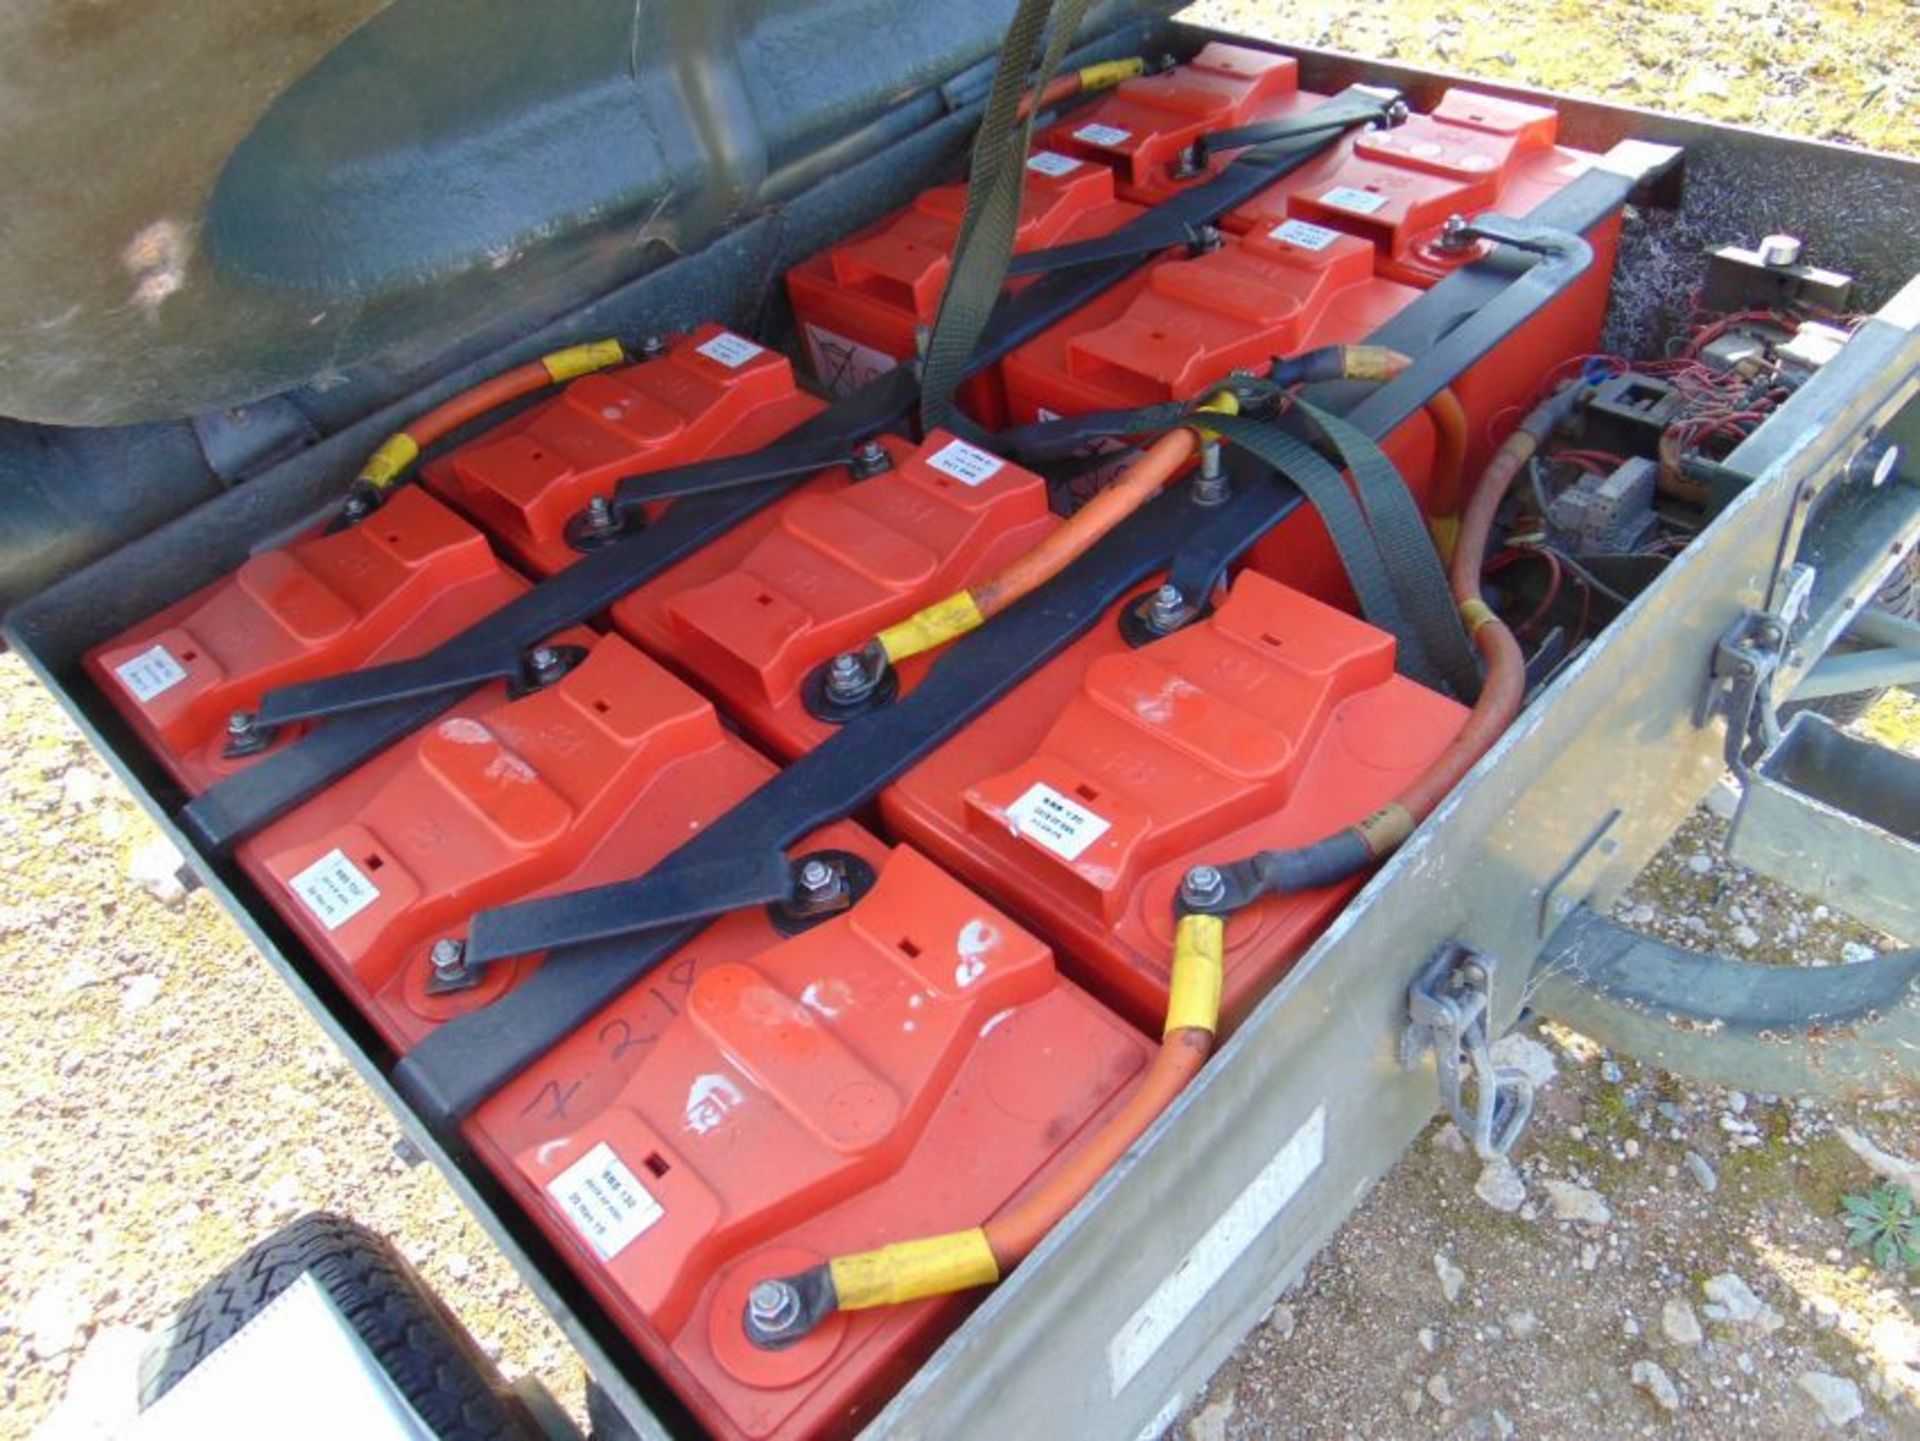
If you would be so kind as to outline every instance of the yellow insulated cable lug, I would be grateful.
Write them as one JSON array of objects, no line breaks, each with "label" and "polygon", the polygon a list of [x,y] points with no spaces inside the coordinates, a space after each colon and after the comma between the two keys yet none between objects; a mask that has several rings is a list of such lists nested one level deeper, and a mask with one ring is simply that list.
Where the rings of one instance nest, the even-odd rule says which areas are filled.
[{"label": "yellow insulated cable lug", "polygon": [[1000,1279],[999,1267],[983,1229],[974,1229],[897,1243],[874,1250],[833,1259],[828,1263],[839,1309],[850,1310],[888,1306],[993,1284]]},{"label": "yellow insulated cable lug", "polygon": [[922,610],[906,620],[881,631],[876,638],[890,662],[896,664],[907,658],[936,648],[980,626],[985,619],[969,591],[961,591]]},{"label": "yellow insulated cable lug", "polygon": [[1170,1035],[1181,1029],[1198,1029],[1213,1033],[1217,1030],[1224,980],[1224,917],[1195,913],[1183,916],[1177,925],[1164,1033]]},{"label": "yellow insulated cable lug", "polygon": [[569,347],[547,354],[540,361],[553,383],[558,384],[582,375],[623,363],[626,358],[620,343],[616,340],[605,339]]},{"label": "yellow insulated cable lug", "polygon": [[1077,72],[1083,91],[1089,92],[1112,87],[1144,73],[1146,63],[1142,57],[1133,57],[1124,59],[1093,64],[1082,68]]},{"label": "yellow insulated cable lug", "polygon": [[390,435],[369,456],[358,475],[358,480],[377,489],[384,490],[393,484],[419,455],[419,446],[407,432],[401,431]]}]

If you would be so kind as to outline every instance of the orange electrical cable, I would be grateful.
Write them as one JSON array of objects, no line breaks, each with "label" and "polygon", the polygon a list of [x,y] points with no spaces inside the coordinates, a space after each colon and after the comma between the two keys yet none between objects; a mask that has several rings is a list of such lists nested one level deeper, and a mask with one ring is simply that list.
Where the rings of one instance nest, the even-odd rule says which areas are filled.
[{"label": "orange electrical cable", "polygon": [[1159,437],[1141,456],[1130,464],[1114,484],[1091,499],[1066,522],[1000,572],[970,590],[983,620],[996,615],[1058,574],[1124,520],[1150,501],[1195,454],[1199,441],[1193,429],[1184,426]]}]

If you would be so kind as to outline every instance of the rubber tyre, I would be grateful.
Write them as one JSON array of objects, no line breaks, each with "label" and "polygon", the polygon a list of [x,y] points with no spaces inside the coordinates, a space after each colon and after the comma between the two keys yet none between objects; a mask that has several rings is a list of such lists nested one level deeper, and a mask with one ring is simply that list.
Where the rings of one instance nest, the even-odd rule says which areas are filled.
[{"label": "rubber tyre", "polygon": [[167,1331],[152,1342],[141,1366],[139,1399],[142,1410],[156,1402],[302,1274],[311,1273],[427,1425],[443,1441],[538,1441],[542,1434],[479,1348],[414,1270],[386,1240],[349,1219],[327,1212],[303,1216],[255,1245],[205,1285],[180,1309]]},{"label": "rubber tyre", "polygon": [[[1920,621],[1920,550],[1915,550],[1903,565],[1895,569],[1874,597],[1874,606],[1902,619]],[[1812,710],[1842,725],[1848,725],[1862,718],[1880,699],[1885,691],[1869,691],[1828,697],[1790,704],[1781,708],[1780,717],[1782,724],[1800,711]],[[1844,653],[1844,647],[1836,647],[1836,653]]]}]

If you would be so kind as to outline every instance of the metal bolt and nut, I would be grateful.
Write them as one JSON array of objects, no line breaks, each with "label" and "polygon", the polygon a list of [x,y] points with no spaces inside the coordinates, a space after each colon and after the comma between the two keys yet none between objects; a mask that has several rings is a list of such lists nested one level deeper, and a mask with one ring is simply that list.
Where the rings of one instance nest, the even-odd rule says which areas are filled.
[{"label": "metal bolt and nut", "polygon": [[537,676],[545,676],[556,670],[562,664],[559,652],[551,646],[542,645],[533,649],[529,657],[529,665]]},{"label": "metal bolt and nut", "polygon": [[449,937],[436,941],[431,948],[430,960],[435,976],[444,981],[459,980],[467,975],[465,942]]},{"label": "metal bolt and nut", "polygon": [[884,446],[876,439],[868,439],[854,447],[848,467],[850,474],[856,479],[866,479],[892,469],[892,460]]},{"label": "metal bolt and nut", "polygon": [[356,521],[364,518],[374,510],[375,506],[373,497],[365,491],[354,491],[348,495],[343,505],[343,515],[347,520]]},{"label": "metal bolt and nut", "polygon": [[232,740],[245,740],[251,738],[255,732],[258,717],[254,712],[243,710],[236,710],[229,716],[227,724],[227,735]]},{"label": "metal bolt and nut", "polygon": [[798,885],[803,895],[814,898],[829,894],[836,887],[837,877],[832,866],[819,859],[811,859],[802,864],[798,874]]},{"label": "metal bolt and nut", "polygon": [[1469,225],[1464,215],[1454,214],[1445,219],[1435,247],[1444,253],[1457,254],[1464,252],[1473,244],[1473,238],[1469,233]]},{"label": "metal bolt and nut", "polygon": [[1201,174],[1205,167],[1205,158],[1202,148],[1197,142],[1183,148],[1180,152],[1171,173],[1175,179],[1189,179]]},{"label": "metal bolt and nut", "polygon": [[1197,505],[1210,506],[1222,504],[1230,497],[1230,485],[1224,472],[1221,442],[1216,437],[1201,441],[1200,450],[1200,464],[1192,485],[1192,498]]},{"label": "metal bolt and nut", "polygon": [[1788,267],[1798,264],[1803,254],[1803,243],[1798,237],[1788,234],[1774,234],[1763,237],[1756,250],[1761,263],[1769,267]]},{"label": "metal bolt and nut", "polygon": [[1163,633],[1178,628],[1187,610],[1184,594],[1171,583],[1161,585],[1154,593],[1148,609],[1147,619],[1154,629]]},{"label": "metal bolt and nut", "polygon": [[864,699],[873,692],[878,682],[878,673],[870,674],[858,652],[844,652],[834,657],[829,664],[827,675],[827,690],[830,697],[838,702],[849,703]]},{"label": "metal bolt and nut", "polygon": [[611,500],[606,496],[595,496],[589,502],[587,508],[587,522],[590,528],[599,533],[615,528],[617,519]]},{"label": "metal bolt and nut", "polygon": [[641,359],[646,360],[658,359],[666,354],[669,347],[665,337],[658,335],[649,335],[641,340],[638,353]]},{"label": "metal bolt and nut", "polygon": [[1226,881],[1221,871],[1214,866],[1202,865],[1191,868],[1185,875],[1181,889],[1182,898],[1190,905],[1203,906],[1215,904],[1225,899]]},{"label": "metal bolt and nut", "polygon": [[753,1325],[764,1333],[779,1334],[789,1328],[800,1318],[801,1302],[797,1289],[786,1281],[770,1279],[756,1284],[751,1290],[748,1300],[748,1315]]}]

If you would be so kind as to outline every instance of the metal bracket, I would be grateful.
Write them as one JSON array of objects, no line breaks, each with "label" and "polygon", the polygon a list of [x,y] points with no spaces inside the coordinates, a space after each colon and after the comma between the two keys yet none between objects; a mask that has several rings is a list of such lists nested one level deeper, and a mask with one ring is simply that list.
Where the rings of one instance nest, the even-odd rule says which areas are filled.
[{"label": "metal bracket", "polygon": [[1754,755],[1778,742],[1780,734],[1771,685],[1796,632],[1804,626],[1817,573],[1810,567],[1794,563],[1783,571],[1772,589],[1778,600],[1773,610],[1745,609],[1718,638],[1710,665],[1708,679],[1695,708],[1694,726],[1703,729],[1718,715],[1727,719],[1725,757],[1729,768],[1745,781]]},{"label": "metal bracket", "polygon": [[[1482,1161],[1509,1154],[1530,1118],[1534,1097],[1533,1085],[1523,1071],[1494,1065],[1488,1024],[1492,961],[1455,942],[1442,947],[1418,973],[1408,991],[1408,1024],[1401,1040],[1401,1063],[1411,1069],[1431,1050],[1435,1059],[1437,1083],[1443,1103]],[[1469,1074],[1474,1086],[1470,1111],[1465,1098]]]}]

